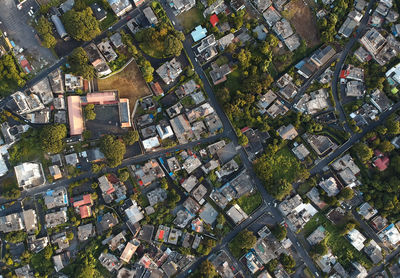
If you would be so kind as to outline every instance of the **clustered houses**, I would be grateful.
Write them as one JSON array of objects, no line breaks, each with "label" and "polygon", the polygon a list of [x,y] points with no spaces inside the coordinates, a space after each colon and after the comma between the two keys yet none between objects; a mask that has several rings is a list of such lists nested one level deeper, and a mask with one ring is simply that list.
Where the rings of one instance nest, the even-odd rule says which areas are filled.
[{"label": "clustered houses", "polygon": [[[193,79],[189,79],[174,87],[173,92],[168,96],[177,98],[175,103],[168,103],[169,108],[166,108],[164,113],[159,113],[161,103],[155,102],[152,97],[148,97],[141,99],[139,103],[144,112],[135,117],[136,125],[140,135],[142,145],[145,151],[153,151],[162,147],[166,147],[176,143],[183,144],[213,135],[222,131],[223,126],[220,119],[209,102],[207,102],[201,86]],[[162,67],[171,67],[179,62],[176,61],[172,63],[168,62],[160,67],[157,71],[166,84],[170,81],[165,80],[167,75],[171,78],[172,71]],[[181,73],[177,73],[171,81],[172,83]]]}]

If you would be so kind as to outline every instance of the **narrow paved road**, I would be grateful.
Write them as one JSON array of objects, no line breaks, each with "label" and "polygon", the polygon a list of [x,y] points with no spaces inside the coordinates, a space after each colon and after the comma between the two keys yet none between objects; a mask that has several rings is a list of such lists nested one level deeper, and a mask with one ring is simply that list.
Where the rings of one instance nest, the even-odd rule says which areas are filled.
[{"label": "narrow paved road", "polygon": [[339,120],[344,126],[345,131],[353,134],[351,129],[348,124],[345,112],[341,103],[341,97],[339,94],[344,92],[339,92],[338,87],[339,80],[340,76],[340,72],[342,69],[346,59],[354,45],[358,40],[363,35],[365,30],[367,27],[368,21],[370,16],[368,12],[373,6],[376,0],[371,0],[361,21],[359,26],[356,31],[356,36],[350,38],[343,50],[340,57],[338,62],[336,65],[333,77],[331,86],[332,92],[336,105],[336,109],[339,113]]}]

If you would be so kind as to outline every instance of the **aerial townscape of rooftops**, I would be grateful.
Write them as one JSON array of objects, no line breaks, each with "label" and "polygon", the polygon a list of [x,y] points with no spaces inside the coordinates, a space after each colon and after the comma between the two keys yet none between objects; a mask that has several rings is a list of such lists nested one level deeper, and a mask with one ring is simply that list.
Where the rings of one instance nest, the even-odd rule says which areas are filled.
[{"label": "aerial townscape of rooftops", "polygon": [[3,0],[0,11],[0,277],[157,278],[182,277],[205,278],[268,278],[327,277],[331,278],[400,277],[400,0],[71,0]]}]

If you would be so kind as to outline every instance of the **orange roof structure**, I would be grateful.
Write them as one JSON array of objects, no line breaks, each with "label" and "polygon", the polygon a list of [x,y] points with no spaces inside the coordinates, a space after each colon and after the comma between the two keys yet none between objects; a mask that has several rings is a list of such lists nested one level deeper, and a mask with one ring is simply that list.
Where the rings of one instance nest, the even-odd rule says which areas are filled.
[{"label": "orange roof structure", "polygon": [[79,207],[80,214],[82,219],[89,217],[92,215],[91,207],[89,206],[84,205],[84,206]]},{"label": "orange roof structure", "polygon": [[[99,104],[101,105],[106,104],[117,103],[118,101],[117,93],[113,91],[105,91],[107,92],[102,92],[90,93],[86,95],[86,103]],[[85,103],[84,101],[81,102]]]},{"label": "orange roof structure", "polygon": [[90,193],[82,196],[82,199],[78,200],[73,202],[73,206],[76,207],[80,207],[86,205],[91,205],[93,204]]},{"label": "orange roof structure", "polygon": [[68,114],[69,118],[70,134],[72,136],[76,135],[80,135],[83,133],[84,129],[84,124],[82,112],[81,107],[81,100],[80,96],[69,96],[67,97],[68,107]]}]

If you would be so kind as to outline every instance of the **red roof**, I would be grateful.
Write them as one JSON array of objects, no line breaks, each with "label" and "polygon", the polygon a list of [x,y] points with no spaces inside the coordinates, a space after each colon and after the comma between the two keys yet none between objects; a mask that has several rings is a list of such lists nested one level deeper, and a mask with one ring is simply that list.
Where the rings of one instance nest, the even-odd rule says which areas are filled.
[{"label": "red roof", "polygon": [[210,20],[210,22],[214,28],[216,25],[219,21],[219,20],[216,14],[212,14],[214,15],[211,15]]},{"label": "red roof", "polygon": [[375,160],[374,165],[380,170],[378,171],[382,171],[386,170],[389,164],[389,160],[390,161],[388,157],[386,156],[384,157],[382,157]]},{"label": "red roof", "polygon": [[161,87],[159,83],[157,82],[153,83],[152,82],[151,86],[154,92],[157,96],[159,95],[163,95],[164,93],[164,92]]},{"label": "red roof", "polygon": [[91,208],[88,206],[84,205],[84,206],[79,207],[81,218],[83,219],[91,216]]},{"label": "red roof", "polygon": [[163,239],[164,235],[164,230],[161,230],[159,234],[159,238],[160,240]]},{"label": "red roof", "polygon": [[340,73],[340,78],[346,78],[348,76],[349,72],[348,70],[342,70]]},{"label": "red roof", "polygon": [[75,201],[73,204],[74,207],[80,207],[85,205],[89,205],[90,204],[91,206],[92,202],[91,195],[89,194],[85,194],[87,195],[83,195],[81,200]]},{"label": "red roof", "polygon": [[119,182],[119,179],[115,176],[117,175],[112,174],[108,174],[110,175],[107,175],[107,180],[113,184],[115,184]]}]

